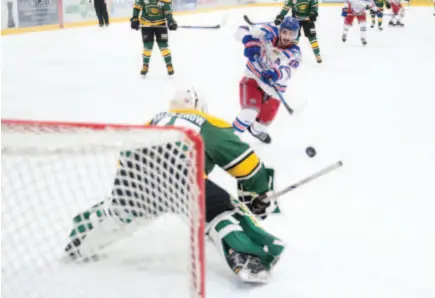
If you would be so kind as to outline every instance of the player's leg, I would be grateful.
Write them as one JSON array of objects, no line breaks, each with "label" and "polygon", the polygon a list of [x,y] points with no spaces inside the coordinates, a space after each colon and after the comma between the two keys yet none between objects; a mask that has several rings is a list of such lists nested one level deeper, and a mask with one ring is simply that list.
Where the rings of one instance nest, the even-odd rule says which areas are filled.
[{"label": "player's leg", "polygon": [[348,10],[351,15],[346,15],[348,16],[344,17],[344,24],[342,37],[342,41],[345,42],[347,39],[347,35],[349,30],[352,25],[354,20],[354,15],[351,13],[353,13],[350,7],[350,5],[348,9]]},{"label": "player's leg", "polygon": [[167,69],[168,75],[173,75],[174,73],[174,69],[173,69],[171,52],[169,48],[168,39],[168,29],[165,27],[160,27],[155,29],[156,31],[156,38],[157,44],[160,50],[161,54],[164,59]]},{"label": "player's leg", "polygon": [[369,27],[374,28],[376,21],[376,12],[374,10],[370,9],[371,25],[371,26]]},{"label": "player's leg", "polygon": [[94,6],[96,14],[98,19],[99,25],[100,27],[104,26],[103,12],[102,7],[102,2],[104,5],[104,0],[94,0]]},{"label": "player's leg", "polygon": [[149,70],[149,64],[152,54],[154,42],[154,28],[150,27],[142,27],[141,29],[143,44],[143,65],[142,69],[140,73],[142,75],[146,75]]},{"label": "player's leg", "polygon": [[382,31],[383,30],[382,26],[383,20],[383,8],[377,8],[380,10],[381,14],[377,19],[378,21],[378,29]]},{"label": "player's leg", "polygon": [[302,31],[302,25],[303,21],[299,21],[299,27],[298,34],[295,40],[295,44],[298,45],[299,43]]},{"label": "player's leg", "polygon": [[[73,219],[73,228],[69,235],[70,240],[65,249],[68,256],[72,259],[84,260],[98,256],[101,249],[128,236],[135,231],[137,226],[153,219],[164,213],[178,211],[171,209],[171,195],[175,188],[163,189],[162,184],[168,179],[167,174],[181,184],[186,184],[182,166],[176,172],[170,170],[157,173],[153,168],[158,167],[164,169],[167,165],[165,161],[172,157],[181,159],[185,157],[182,150],[176,150],[172,144],[167,145],[122,152],[112,188],[112,193],[107,199],[77,214]],[[171,152],[169,157],[167,152]]]},{"label": "player's leg", "polygon": [[362,44],[365,45],[367,44],[366,35],[367,31],[367,27],[366,16],[365,11],[357,15],[357,19],[360,27],[360,36]]},{"label": "player's leg", "polygon": [[265,143],[271,143],[271,138],[267,131],[268,127],[272,122],[275,118],[278,111],[280,105],[280,101],[265,94],[264,95],[263,103],[260,108],[260,111],[258,116],[251,126],[250,129],[251,133]]},{"label": "player's leg", "polygon": [[104,22],[107,27],[109,24],[109,18],[107,4],[105,0],[101,1],[103,2],[102,9]]},{"label": "player's leg", "polygon": [[398,14],[397,18],[396,25],[399,26],[403,27],[404,26],[403,19],[405,15],[405,9],[402,4],[397,5],[399,6]]},{"label": "player's leg", "polygon": [[315,56],[318,63],[321,63],[322,61],[320,54],[320,50],[317,38],[317,34],[316,30],[315,23],[311,21],[304,21],[303,27],[305,36],[308,38]]},{"label": "player's leg", "polygon": [[245,281],[250,282],[267,282],[270,275],[270,270],[277,262],[285,247],[281,240],[265,231],[259,224],[252,213],[248,210],[246,206],[230,196],[226,191],[210,181],[206,181],[206,185],[207,233],[221,255],[224,257],[232,271]]},{"label": "player's leg", "polygon": [[254,78],[243,77],[239,84],[239,95],[241,110],[238,115],[233,122],[233,126],[234,130],[238,133],[242,133],[246,131],[252,124],[255,120],[259,113],[263,98],[263,93],[259,87],[257,83]]}]

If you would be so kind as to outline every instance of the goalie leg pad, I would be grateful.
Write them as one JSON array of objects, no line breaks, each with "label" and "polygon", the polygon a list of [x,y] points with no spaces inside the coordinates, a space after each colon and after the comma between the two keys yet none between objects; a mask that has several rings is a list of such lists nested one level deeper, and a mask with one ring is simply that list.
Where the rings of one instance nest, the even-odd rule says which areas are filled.
[{"label": "goalie leg pad", "polygon": [[281,240],[263,230],[249,210],[236,208],[236,210],[225,212],[214,219],[208,226],[208,234],[218,250],[225,258],[228,263],[229,251],[231,249],[238,252],[253,255],[259,258],[268,269],[272,268],[277,262],[285,247]]}]

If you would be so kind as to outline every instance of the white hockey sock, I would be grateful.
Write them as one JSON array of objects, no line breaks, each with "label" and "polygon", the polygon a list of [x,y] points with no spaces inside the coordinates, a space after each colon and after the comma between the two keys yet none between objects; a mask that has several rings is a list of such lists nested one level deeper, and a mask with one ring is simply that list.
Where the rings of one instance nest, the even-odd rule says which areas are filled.
[{"label": "white hockey sock", "polygon": [[243,133],[252,123],[254,121],[258,114],[258,110],[251,108],[246,108],[241,110],[239,114],[235,119],[233,122],[233,127],[237,133]]},{"label": "white hockey sock", "polygon": [[360,25],[360,33],[361,39],[366,39],[367,28],[365,20],[364,22],[361,22]]},{"label": "white hockey sock", "polygon": [[347,35],[349,30],[350,26],[345,24],[343,28],[343,35]]}]

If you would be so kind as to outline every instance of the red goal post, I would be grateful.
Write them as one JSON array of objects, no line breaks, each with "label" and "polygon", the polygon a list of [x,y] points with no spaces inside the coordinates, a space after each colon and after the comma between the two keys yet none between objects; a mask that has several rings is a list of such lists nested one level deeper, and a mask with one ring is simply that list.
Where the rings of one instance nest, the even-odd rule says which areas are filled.
[{"label": "red goal post", "polygon": [[[164,164],[174,169],[162,169],[162,154],[152,160],[147,156],[141,156],[141,161],[147,159],[147,175],[162,176],[153,181],[152,188],[162,189],[174,182],[181,193],[176,194],[177,201],[172,197],[159,194],[159,204],[165,200],[162,212],[180,215],[187,224],[189,233],[188,277],[189,297],[205,298],[205,215],[204,150],[201,136],[193,130],[170,126],[162,127],[135,125],[9,120],[2,120],[2,281],[4,297],[24,297],[30,293],[38,295],[36,284],[46,285],[40,294],[48,298],[47,293],[56,293],[66,297],[79,297],[69,288],[65,294],[50,278],[57,277],[57,269],[61,268],[60,261],[63,242],[69,231],[63,223],[65,220],[72,224],[72,219],[78,210],[89,207],[85,203],[99,203],[95,199],[105,195],[110,197],[114,174],[110,167],[116,171],[116,161],[113,157],[124,151],[142,148],[158,148],[165,157],[170,156],[170,162]],[[186,176],[181,182],[169,175],[181,167]],[[135,285],[137,295],[129,294],[129,297],[150,297],[146,290],[140,294],[141,288]],[[183,147],[183,157],[171,155],[181,143]],[[160,217],[157,211],[153,211],[153,216]],[[152,187],[144,183],[143,188]],[[75,211],[64,211],[70,207]],[[158,181],[162,182],[160,186],[155,185]],[[164,287],[172,287],[169,283]],[[30,275],[34,281],[29,280]],[[169,205],[170,209],[164,209]]]}]

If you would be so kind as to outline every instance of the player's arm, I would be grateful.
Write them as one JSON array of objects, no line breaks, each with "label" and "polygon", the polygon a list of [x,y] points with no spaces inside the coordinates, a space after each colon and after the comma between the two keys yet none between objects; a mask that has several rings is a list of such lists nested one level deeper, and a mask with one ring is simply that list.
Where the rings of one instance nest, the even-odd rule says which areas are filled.
[{"label": "player's arm", "polygon": [[178,24],[177,23],[174,19],[173,17],[172,4],[172,0],[161,0],[163,4],[163,12],[166,19],[168,23],[168,26],[169,30],[175,30],[178,28]]},{"label": "player's arm", "polygon": [[241,141],[239,137],[235,135],[232,128],[212,128],[213,132],[212,134],[213,140],[212,146],[209,147],[206,153],[214,162],[218,166],[224,170],[238,181],[239,184],[247,191],[254,192],[260,194],[265,193],[269,190],[268,179],[268,175],[265,167],[260,159],[253,149],[246,143]]},{"label": "player's arm", "polygon": [[133,6],[133,12],[132,16],[130,20],[131,24],[131,28],[135,30],[139,30],[140,26],[139,15],[142,9],[143,5],[143,0],[135,0],[135,2]]},{"label": "player's arm", "polygon": [[281,23],[284,18],[288,13],[293,6],[292,0],[285,0],[284,4],[280,12],[276,17],[274,22],[277,26],[281,24]]},{"label": "player's arm", "polygon": [[133,18],[138,18],[144,4],[143,0],[135,0],[133,7]]},{"label": "player's arm", "polygon": [[310,16],[309,14],[310,21],[315,22],[317,20],[318,12],[318,0],[310,0],[310,5],[311,3],[310,10]]}]

